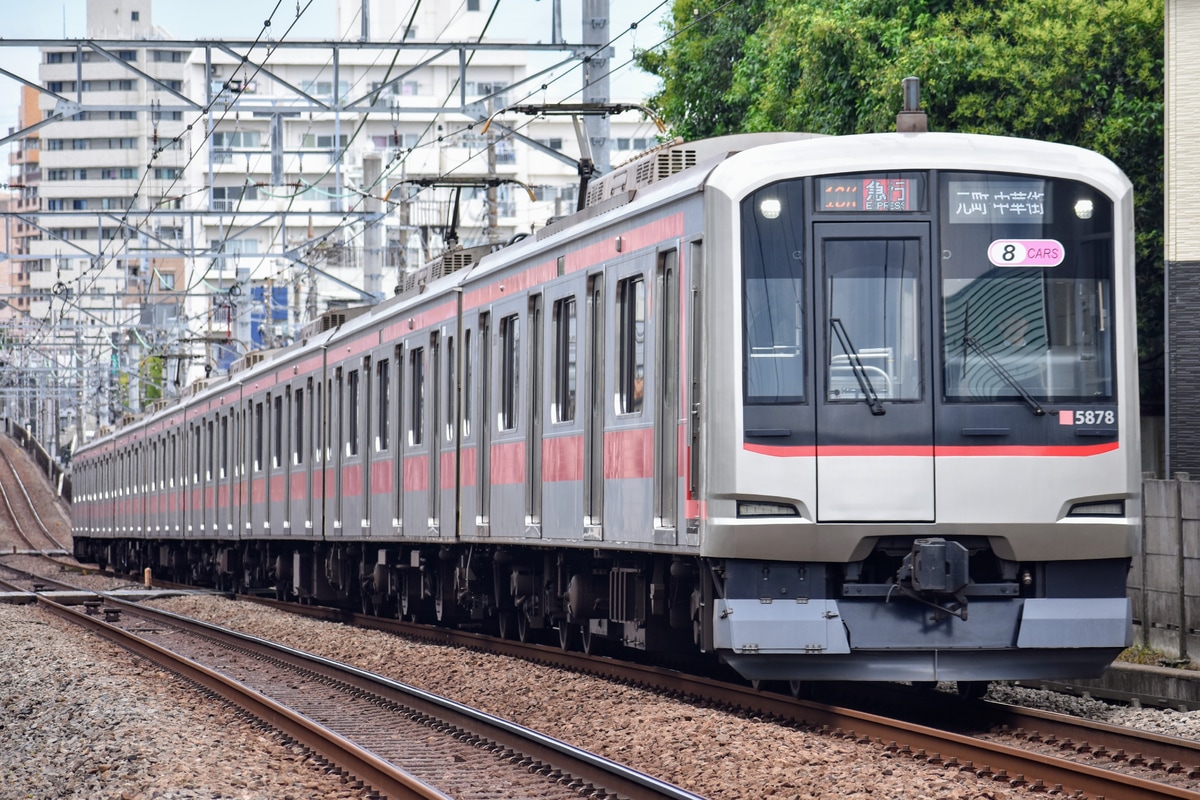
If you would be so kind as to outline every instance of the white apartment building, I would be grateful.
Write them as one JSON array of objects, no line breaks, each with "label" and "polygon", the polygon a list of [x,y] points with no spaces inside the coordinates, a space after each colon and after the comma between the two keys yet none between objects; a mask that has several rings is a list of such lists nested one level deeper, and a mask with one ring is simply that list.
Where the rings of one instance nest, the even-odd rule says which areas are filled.
[{"label": "white apartment building", "polygon": [[[342,41],[280,42],[252,49],[248,41],[199,43],[153,26],[150,0],[88,0],[88,41],[43,48],[39,68],[41,116],[62,118],[41,129],[41,232],[31,243],[29,318],[46,321],[43,336],[66,355],[64,380],[84,408],[87,432],[227,366],[250,349],[287,344],[309,322],[330,308],[374,302],[390,295],[405,273],[445,249],[452,219],[462,245],[508,241],[576,208],[580,144],[572,117],[511,111],[516,104],[579,102],[584,68],[559,67],[555,77],[532,66],[525,46],[476,47],[488,17],[475,0],[454,8],[424,2],[414,19],[412,8],[378,0],[367,3],[370,28]],[[618,164],[657,143],[657,128],[638,111],[608,116],[608,143],[591,134],[599,159]],[[334,30],[349,32],[362,22],[363,0],[339,0]],[[602,69],[606,59],[597,57],[586,69]],[[486,134],[480,121],[495,117]],[[555,60],[571,58],[560,46]]]},{"label": "white apartment building", "polygon": [[[199,154],[185,170],[186,208],[207,213],[197,222],[211,251],[195,260],[190,287],[209,291],[209,297],[189,297],[189,319],[209,318],[208,340],[234,330],[232,347],[215,349],[206,364],[221,370],[241,351],[287,342],[304,324],[331,307],[374,302],[389,295],[407,271],[444,251],[451,221],[457,218],[456,237],[464,245],[506,241],[576,208],[580,146],[571,117],[505,112],[509,106],[546,102],[578,94],[583,75],[579,69],[542,90],[543,77],[527,85],[529,54],[525,49],[450,49],[388,46],[369,49],[277,49],[267,62],[219,48],[196,48],[188,62],[184,91],[209,105],[203,124],[193,126],[186,148]],[[418,11],[375,0],[370,3],[371,41],[468,43],[478,41],[487,17],[476,2],[457,8],[425,3]],[[611,153],[618,163],[657,143],[655,125],[633,110],[610,118]],[[337,31],[351,30],[362,0],[340,0]],[[366,224],[378,208],[383,218]],[[482,120],[495,117],[485,134]]]}]

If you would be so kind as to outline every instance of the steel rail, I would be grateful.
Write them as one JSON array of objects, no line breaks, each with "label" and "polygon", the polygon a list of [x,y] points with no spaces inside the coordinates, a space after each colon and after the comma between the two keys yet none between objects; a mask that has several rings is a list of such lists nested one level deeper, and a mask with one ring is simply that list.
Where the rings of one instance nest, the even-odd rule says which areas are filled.
[{"label": "steel rail", "polygon": [[56,615],[87,628],[130,651],[183,676],[234,704],[314,751],[327,757],[339,766],[393,800],[452,800],[447,796],[393,765],[379,759],[338,734],[241,684],[201,665],[94,617],[55,602],[44,596],[38,596],[39,604]]},{"label": "steel rail", "polygon": [[[1200,800],[1200,792],[1057,757],[1033,752],[934,727],[906,722],[859,710],[796,699],[677,671],[591,656],[544,645],[532,645],[471,633],[367,616],[336,609],[297,605],[239,595],[243,599],[307,616],[373,628],[455,646],[463,646],[545,663],[662,691],[701,698],[717,704],[798,722],[828,733],[876,743],[888,749],[986,775],[1015,786],[1038,782],[1048,790],[1059,784],[1064,791],[1134,800],[1170,798]],[[1126,736],[1156,742],[1172,738],[1126,731]],[[1037,719],[1048,719],[1054,715],[1037,711]],[[1063,716],[1058,724],[1068,725],[1070,718]]]}]

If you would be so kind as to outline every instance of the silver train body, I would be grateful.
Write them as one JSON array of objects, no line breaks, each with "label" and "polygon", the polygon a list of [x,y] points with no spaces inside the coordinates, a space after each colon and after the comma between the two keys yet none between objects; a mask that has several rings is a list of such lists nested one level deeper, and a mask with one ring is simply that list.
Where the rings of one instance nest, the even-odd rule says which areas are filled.
[{"label": "silver train body", "polygon": [[555,635],[562,644],[715,654],[749,679],[980,680],[1097,675],[1132,638],[1125,581],[1141,519],[1131,186],[1112,162],[1078,148],[998,137],[918,133],[831,137],[785,134],[741,136],[664,147],[592,184],[587,208],[504,248],[458,251],[411,278],[409,289],[373,308],[349,311],[287,348],[254,355],[254,362],[82,448],[74,458],[74,536],[78,556],[182,579],[487,628],[512,636]]}]

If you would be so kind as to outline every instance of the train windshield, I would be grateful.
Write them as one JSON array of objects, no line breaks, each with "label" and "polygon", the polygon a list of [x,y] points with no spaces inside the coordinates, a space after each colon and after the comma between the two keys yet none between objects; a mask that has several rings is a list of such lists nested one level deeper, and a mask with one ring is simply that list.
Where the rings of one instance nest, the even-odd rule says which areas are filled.
[{"label": "train windshield", "polygon": [[1084,183],[1030,176],[981,173],[942,173],[940,181],[940,239],[942,290],[942,345],[946,400],[956,401],[1022,401],[1026,396],[1045,401],[1101,401],[1114,399],[1114,345],[1111,314],[1113,275],[1113,207],[1107,197]]},{"label": "train windshield", "polygon": [[805,360],[802,346],[804,327],[804,206],[802,181],[792,181],[767,186],[751,195],[742,206],[744,286],[743,301],[744,337],[744,382],[747,404],[801,403],[805,398]]}]

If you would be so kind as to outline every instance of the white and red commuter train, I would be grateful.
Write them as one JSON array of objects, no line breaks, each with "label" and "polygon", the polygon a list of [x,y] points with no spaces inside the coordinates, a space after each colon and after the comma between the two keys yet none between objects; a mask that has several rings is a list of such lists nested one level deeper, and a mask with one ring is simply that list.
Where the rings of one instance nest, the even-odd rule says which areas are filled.
[{"label": "white and red commuter train", "polygon": [[1131,184],[1110,161],[1079,148],[1010,138],[938,133],[892,133],[841,137],[762,133],[665,146],[591,184],[586,208],[505,247],[454,251],[409,280],[410,289],[374,307],[351,310],[286,349],[253,354],[253,362],[79,449],[74,460],[74,542],[78,557],[200,583],[486,628],[524,638],[555,630],[561,645],[714,653],[749,679],[966,681],[1095,675],[1132,640],[1126,576],[1141,519]]}]

